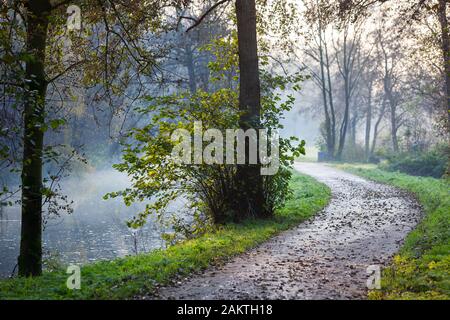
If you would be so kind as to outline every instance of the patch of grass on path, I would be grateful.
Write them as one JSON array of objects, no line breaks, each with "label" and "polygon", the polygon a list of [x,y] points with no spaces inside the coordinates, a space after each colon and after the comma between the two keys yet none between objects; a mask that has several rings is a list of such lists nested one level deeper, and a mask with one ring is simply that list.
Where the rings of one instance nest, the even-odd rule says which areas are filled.
[{"label": "patch of grass on path", "polygon": [[426,215],[417,228],[408,235],[403,246],[400,251],[394,258],[391,265],[383,271],[382,286],[382,291],[370,291],[369,298],[375,299],[450,299],[450,188],[449,180],[424,177],[417,177],[399,173],[387,172],[376,168],[359,165],[342,164],[336,166],[341,169],[372,180],[395,186],[413,193],[423,207]]},{"label": "patch of grass on path", "polygon": [[284,208],[277,213],[275,218],[270,220],[249,220],[240,224],[228,224],[214,232],[203,235],[195,239],[182,242],[163,250],[156,250],[146,254],[137,255],[111,261],[105,261],[86,265],[81,268],[81,290],[67,290],[66,285],[67,276],[63,270],[57,272],[45,272],[42,277],[32,278],[19,278],[0,280],[0,299],[126,299],[151,292],[157,284],[164,284],[178,276],[182,276],[203,269],[212,264],[222,263],[231,257],[244,252],[267,240],[280,232],[296,225],[312,216],[326,205],[331,197],[329,188],[310,177],[294,172],[291,184],[294,191],[294,195]]}]

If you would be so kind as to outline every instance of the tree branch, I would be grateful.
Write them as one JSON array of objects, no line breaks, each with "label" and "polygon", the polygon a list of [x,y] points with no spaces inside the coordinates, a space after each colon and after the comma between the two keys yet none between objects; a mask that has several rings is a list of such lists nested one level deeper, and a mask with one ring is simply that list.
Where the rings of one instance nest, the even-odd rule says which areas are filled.
[{"label": "tree branch", "polygon": [[186,33],[190,31],[192,29],[196,27],[201,24],[202,21],[213,11],[218,7],[223,4],[230,2],[232,0],[223,0],[219,1],[208,9],[206,12],[201,15],[198,19],[190,18],[190,20],[194,20],[195,22],[194,24],[189,27],[186,31]]}]

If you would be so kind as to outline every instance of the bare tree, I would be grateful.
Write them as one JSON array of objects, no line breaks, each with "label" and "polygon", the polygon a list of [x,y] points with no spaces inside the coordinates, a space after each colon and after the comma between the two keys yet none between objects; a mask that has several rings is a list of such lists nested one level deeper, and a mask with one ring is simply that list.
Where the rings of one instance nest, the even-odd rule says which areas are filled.
[{"label": "bare tree", "polygon": [[[399,152],[398,131],[403,123],[402,118],[403,114],[399,114],[398,110],[401,103],[401,95],[398,89],[400,82],[398,71],[398,65],[400,58],[398,48],[389,48],[380,28],[378,31],[378,45],[381,53],[383,86],[390,113],[391,137],[393,152]],[[391,41],[389,45],[394,45]]]},{"label": "bare tree", "polygon": [[[333,159],[335,155],[336,139],[336,112],[334,107],[333,90],[331,75],[331,61],[328,50],[327,35],[327,29],[328,25],[327,20],[328,13],[323,1],[304,1],[306,8],[306,20],[309,25],[309,34],[307,37],[306,47],[303,49],[303,53],[312,60],[311,64],[302,63],[311,73],[312,79],[321,91],[323,103],[325,122],[324,121],[325,136],[325,140],[327,151],[327,155],[329,159]],[[319,71],[315,70],[314,64],[319,64]],[[302,58],[297,59],[302,60]]]},{"label": "bare tree", "polygon": [[338,39],[334,43],[336,59],[339,72],[343,80],[344,90],[344,110],[342,120],[339,131],[339,144],[336,156],[337,160],[341,159],[345,144],[349,125],[352,99],[355,93],[360,80],[363,67],[367,60],[367,56],[361,64],[357,61],[361,61],[362,33],[362,23],[353,24],[349,20],[342,25],[340,32],[342,35],[342,39]]},{"label": "bare tree", "polygon": [[[439,36],[440,40],[442,55],[442,63],[441,67],[444,81],[443,89],[444,93],[444,103],[447,115],[447,131],[450,130],[450,43],[449,26],[447,13],[450,3],[446,0],[438,0],[437,2],[425,0],[406,1],[406,7],[399,12],[399,16],[400,30],[415,20],[426,20],[426,17],[434,16],[438,18],[440,26],[440,32]],[[351,17],[355,19],[363,18],[370,14],[369,12],[375,5],[387,3],[393,3],[396,1],[388,0],[338,0],[339,13],[341,17]]]}]

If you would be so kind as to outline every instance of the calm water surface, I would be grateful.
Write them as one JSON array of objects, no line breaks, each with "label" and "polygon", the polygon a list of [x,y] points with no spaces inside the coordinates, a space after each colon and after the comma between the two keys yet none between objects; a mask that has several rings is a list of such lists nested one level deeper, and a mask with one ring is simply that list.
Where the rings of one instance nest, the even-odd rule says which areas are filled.
[{"label": "calm water surface", "polygon": [[[127,176],[113,170],[103,170],[84,174],[76,178],[70,178],[63,183],[63,191],[74,201],[72,214],[50,219],[43,232],[43,249],[47,260],[59,261],[65,264],[73,263],[78,264],[83,264],[97,260],[121,257],[139,252],[145,252],[157,248],[164,247],[165,243],[161,238],[162,233],[171,230],[151,217],[145,227],[137,232],[129,229],[125,224],[126,220],[144,208],[145,203],[135,204],[129,207],[125,206],[120,199],[102,200],[103,195],[108,192],[120,190],[130,185]],[[16,265],[20,241],[20,208],[16,206],[3,208],[0,217],[0,277],[6,277],[10,275]],[[181,201],[170,208],[169,213],[176,212],[184,205]]]}]

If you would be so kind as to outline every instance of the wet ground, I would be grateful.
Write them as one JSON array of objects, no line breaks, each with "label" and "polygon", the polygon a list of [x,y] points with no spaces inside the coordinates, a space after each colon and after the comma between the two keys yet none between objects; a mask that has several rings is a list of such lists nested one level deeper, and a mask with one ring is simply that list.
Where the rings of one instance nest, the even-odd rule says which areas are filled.
[{"label": "wet ground", "polygon": [[247,253],[234,258],[221,267],[212,267],[202,273],[171,286],[159,289],[152,299],[365,299],[367,291],[368,265],[385,265],[401,246],[403,240],[418,222],[422,215],[421,208],[409,194],[392,187],[368,181],[353,175],[322,164],[310,163],[298,163],[295,167],[298,171],[312,176],[330,187],[333,195],[330,204],[313,218],[291,230],[284,232]]}]

